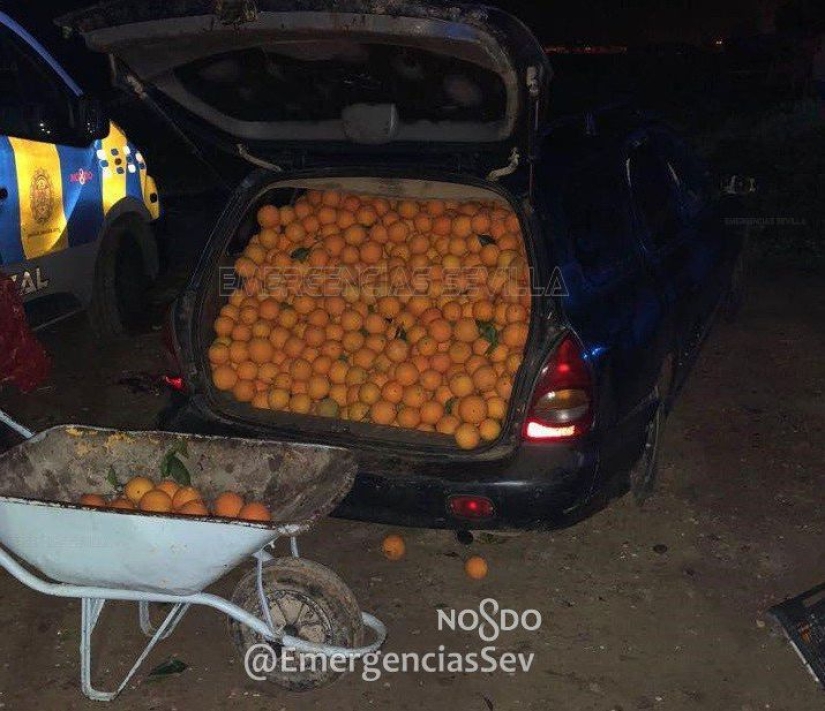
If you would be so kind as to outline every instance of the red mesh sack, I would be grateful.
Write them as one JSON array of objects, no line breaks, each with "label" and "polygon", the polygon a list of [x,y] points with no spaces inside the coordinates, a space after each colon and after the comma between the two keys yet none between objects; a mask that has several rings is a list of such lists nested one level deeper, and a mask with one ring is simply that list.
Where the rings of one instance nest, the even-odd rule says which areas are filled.
[{"label": "red mesh sack", "polygon": [[42,346],[34,336],[28,325],[17,287],[12,280],[0,273],[0,385],[10,381],[25,393],[34,389],[46,379],[50,370],[50,361]]}]

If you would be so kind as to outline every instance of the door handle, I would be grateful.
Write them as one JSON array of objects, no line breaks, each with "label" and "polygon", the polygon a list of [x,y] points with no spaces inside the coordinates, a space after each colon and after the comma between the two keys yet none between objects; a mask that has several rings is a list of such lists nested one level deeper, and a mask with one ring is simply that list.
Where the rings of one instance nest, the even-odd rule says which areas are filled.
[{"label": "door handle", "polygon": [[6,200],[8,197],[8,189],[4,186],[0,186],[0,200]]}]

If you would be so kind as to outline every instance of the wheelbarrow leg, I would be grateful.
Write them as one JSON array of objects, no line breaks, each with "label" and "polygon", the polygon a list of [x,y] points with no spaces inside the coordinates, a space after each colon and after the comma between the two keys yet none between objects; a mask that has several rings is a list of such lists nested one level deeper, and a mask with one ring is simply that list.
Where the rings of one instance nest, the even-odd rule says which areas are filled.
[{"label": "wheelbarrow leg", "polygon": [[110,701],[117,697],[138,669],[154,646],[172,632],[189,607],[189,603],[175,603],[162,623],[154,633],[141,654],[131,669],[114,692],[105,692],[96,690],[91,683],[91,639],[101,611],[105,603],[105,599],[91,598],[81,598],[81,683],[82,691],[88,698],[98,701]]},{"label": "wheelbarrow leg", "polygon": [[[138,602],[139,610],[139,618],[141,630],[148,637],[152,637],[157,631],[151,621],[149,610],[150,601],[143,600]],[[160,639],[167,639],[172,633],[176,625],[172,625]]]}]

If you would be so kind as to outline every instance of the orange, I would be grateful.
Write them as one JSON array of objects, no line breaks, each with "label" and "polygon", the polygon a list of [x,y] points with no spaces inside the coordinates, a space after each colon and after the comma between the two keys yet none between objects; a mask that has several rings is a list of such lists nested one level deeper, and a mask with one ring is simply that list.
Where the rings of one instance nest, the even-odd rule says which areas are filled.
[{"label": "orange", "polygon": [[455,342],[450,345],[448,352],[453,363],[460,364],[466,363],[472,355],[473,353],[471,346],[467,343],[461,342]]},{"label": "orange", "polygon": [[501,435],[501,425],[495,419],[487,418],[479,424],[479,432],[482,439],[486,441],[494,441]]},{"label": "orange", "polygon": [[297,393],[290,398],[289,405],[289,410],[294,413],[299,414],[307,414],[311,411],[312,405],[312,400],[307,394]]},{"label": "orange", "polygon": [[363,263],[369,265],[379,264],[383,256],[383,249],[380,243],[372,241],[368,241],[361,245],[359,252],[360,258]]},{"label": "orange", "polygon": [[[239,323],[234,326],[230,335],[233,342],[232,346],[239,342],[245,342],[250,340],[252,336],[250,324],[243,323]],[[256,314],[255,318],[257,318]]]},{"label": "orange", "polygon": [[184,486],[177,491],[172,500],[173,509],[177,510],[190,501],[196,501],[201,500],[201,495],[196,489],[190,486]]},{"label": "orange", "polygon": [[460,419],[467,423],[476,425],[481,423],[487,416],[487,408],[486,401],[482,397],[475,395],[467,395],[459,400],[456,413]]},{"label": "orange", "polygon": [[367,381],[369,376],[365,369],[359,366],[353,366],[348,371],[346,376],[345,383],[350,386],[355,385],[359,385]]},{"label": "orange", "polygon": [[472,375],[473,382],[477,390],[482,391],[487,391],[494,388],[498,377],[492,367],[488,366],[484,366],[477,369]]},{"label": "orange", "polygon": [[164,491],[168,495],[173,498],[181,486],[176,482],[169,479],[165,479],[160,482],[155,488],[157,490]]},{"label": "orange", "polygon": [[512,394],[512,380],[508,378],[503,377],[498,380],[496,387],[496,393],[502,398],[508,402]]},{"label": "orange", "polygon": [[406,549],[404,539],[398,535],[393,534],[385,537],[382,543],[382,552],[385,557],[390,560],[395,561],[399,560],[404,557]]},{"label": "orange", "polygon": [[105,499],[98,494],[92,493],[82,494],[79,500],[79,503],[84,506],[97,507],[104,507],[107,505]]},{"label": "orange", "polygon": [[341,314],[340,322],[345,331],[356,331],[362,327],[363,323],[363,319],[360,313],[353,309],[348,309]]},{"label": "orange", "polygon": [[[387,232],[388,232],[389,240],[395,243],[401,243],[405,242],[409,234],[409,230],[406,224],[400,221],[396,221],[389,225]],[[385,224],[387,224],[387,220],[385,218]]]},{"label": "orange", "polygon": [[368,382],[361,385],[358,392],[358,399],[360,402],[370,406],[381,400],[381,390],[379,386],[373,382]]},{"label": "orange", "polygon": [[231,318],[227,316],[219,316],[214,322],[213,326],[216,333],[219,337],[225,337],[230,335],[235,326],[235,321]]},{"label": "orange", "polygon": [[472,231],[479,235],[483,235],[487,233],[491,225],[491,221],[489,215],[486,211],[480,211],[474,215],[471,222]]},{"label": "orange", "polygon": [[450,234],[452,230],[452,220],[447,215],[440,215],[434,219],[432,225],[432,230],[435,235],[446,236]]},{"label": "orange", "polygon": [[289,402],[290,394],[288,390],[280,388],[274,388],[269,392],[268,399],[269,407],[274,410],[281,410],[286,408]]},{"label": "orange", "polygon": [[232,390],[237,382],[237,376],[234,370],[229,365],[223,365],[214,369],[213,374],[213,382],[216,388],[225,391]]},{"label": "orange", "polygon": [[395,339],[388,342],[384,351],[389,360],[396,363],[400,363],[408,358],[409,354],[409,346],[407,342],[400,339]]},{"label": "orange", "polygon": [[474,384],[472,378],[466,374],[460,372],[449,379],[449,387],[452,393],[457,397],[464,397],[470,395],[474,389]]},{"label": "orange", "polygon": [[312,365],[306,360],[302,358],[297,358],[292,364],[289,372],[294,381],[307,381],[312,375]]},{"label": "orange", "polygon": [[396,414],[396,408],[394,404],[385,400],[380,400],[371,406],[370,411],[371,420],[376,424],[383,425],[389,425],[395,420]]},{"label": "orange", "polygon": [[422,423],[435,425],[444,415],[444,408],[441,404],[434,400],[432,400],[422,404],[419,411],[420,415],[420,419]]},{"label": "orange", "polygon": [[473,425],[468,423],[464,423],[457,428],[454,434],[455,440],[460,448],[467,450],[476,448],[480,442],[480,435],[477,428]]},{"label": "orange", "polygon": [[493,320],[494,316],[494,305],[490,302],[485,300],[481,300],[473,303],[472,313],[474,318],[478,321],[487,322]]},{"label": "orange", "polygon": [[181,515],[204,516],[208,516],[209,512],[203,501],[197,499],[189,501],[180,507],[175,509],[175,513]]},{"label": "orange", "polygon": [[307,393],[312,400],[318,401],[323,399],[328,395],[330,388],[329,380],[325,377],[320,375],[315,375],[310,378],[307,384]]},{"label": "orange", "polygon": [[427,398],[427,393],[420,384],[411,384],[404,388],[402,399],[405,406],[412,408],[419,408],[424,403]]},{"label": "orange", "polygon": [[268,402],[268,393],[264,390],[257,390],[250,403],[253,408],[262,409],[270,409]]},{"label": "orange", "polygon": [[401,402],[403,395],[403,390],[404,386],[397,380],[389,380],[381,389],[382,398],[392,404],[397,404]]},{"label": "orange", "polygon": [[420,384],[427,390],[433,392],[442,384],[442,374],[436,370],[431,368],[429,369],[425,369],[421,374],[419,380]]},{"label": "orange", "polygon": [[513,348],[520,348],[524,346],[526,342],[528,333],[528,326],[524,323],[511,323],[504,328],[501,333],[501,339],[504,344]]},{"label": "orange", "polygon": [[479,580],[487,576],[488,572],[488,565],[485,559],[479,556],[473,556],[466,561],[464,565],[464,569],[467,576],[472,579]]},{"label": "orange", "polygon": [[371,334],[379,334],[384,333],[387,329],[387,322],[383,317],[376,313],[370,313],[364,321],[364,328]]},{"label": "orange", "polygon": [[257,211],[257,220],[259,225],[263,228],[270,228],[278,226],[281,222],[279,209],[272,205],[264,205]]},{"label": "orange", "polygon": [[209,348],[209,362],[215,365],[222,365],[229,362],[229,349],[222,343],[213,343]]},{"label": "orange", "polygon": [[115,499],[109,504],[109,508],[115,509],[126,510],[134,510],[135,506],[129,499],[120,497]]},{"label": "orange", "polygon": [[319,326],[311,325],[304,330],[303,339],[306,344],[311,347],[317,347],[324,343],[326,339],[326,333],[325,329]]},{"label": "orange", "polygon": [[236,517],[245,504],[244,499],[237,493],[229,491],[225,491],[217,496],[213,503],[213,511],[215,516],[230,517]]},{"label": "orange", "polygon": [[143,495],[139,503],[140,510],[150,512],[167,512],[172,511],[173,506],[171,497],[164,491],[153,489]]},{"label": "orange", "polygon": [[344,231],[344,239],[347,244],[357,247],[366,241],[367,237],[367,232],[363,226],[356,224],[351,226]]},{"label": "orange", "polygon": [[267,338],[253,338],[248,345],[248,350],[251,361],[257,364],[262,364],[270,361],[274,351],[273,346]]},{"label": "orange", "polygon": [[154,489],[154,483],[151,479],[141,476],[137,476],[130,479],[124,487],[124,494],[132,503],[137,504],[146,493]]},{"label": "orange", "polygon": [[410,429],[416,428],[421,423],[419,410],[414,407],[403,406],[398,412],[396,420],[399,426]]},{"label": "orange", "polygon": [[357,211],[355,215],[357,222],[361,225],[368,227],[374,225],[378,219],[378,215],[373,207],[362,205]]},{"label": "orange", "polygon": [[396,368],[395,377],[399,384],[406,387],[418,381],[420,375],[418,369],[411,363],[405,362],[399,364]]},{"label": "orange", "polygon": [[450,340],[453,330],[448,320],[444,318],[436,318],[430,322],[428,328],[429,335],[438,343],[442,343]]},{"label": "orange", "polygon": [[256,501],[251,501],[238,512],[238,518],[244,521],[250,521],[267,522],[272,520],[272,515],[267,507]]},{"label": "orange", "polygon": [[416,342],[415,347],[419,354],[429,356],[435,354],[438,349],[438,342],[430,336],[424,336]]},{"label": "orange", "polygon": [[487,400],[488,417],[498,420],[503,419],[506,413],[507,407],[506,401],[498,395],[495,395]]},{"label": "orange", "polygon": [[336,401],[332,398],[325,398],[318,403],[316,407],[316,415],[323,417],[341,417],[340,407]]},{"label": "orange", "polygon": [[240,402],[251,402],[255,394],[255,388],[254,383],[250,380],[238,380],[232,390],[233,396]]},{"label": "orange", "polygon": [[460,424],[459,419],[452,415],[444,415],[436,424],[436,430],[442,434],[453,435],[456,431]]},{"label": "orange", "polygon": [[479,333],[477,325],[474,319],[470,318],[461,318],[454,324],[453,333],[456,339],[466,343],[470,343],[474,341],[479,337]]}]

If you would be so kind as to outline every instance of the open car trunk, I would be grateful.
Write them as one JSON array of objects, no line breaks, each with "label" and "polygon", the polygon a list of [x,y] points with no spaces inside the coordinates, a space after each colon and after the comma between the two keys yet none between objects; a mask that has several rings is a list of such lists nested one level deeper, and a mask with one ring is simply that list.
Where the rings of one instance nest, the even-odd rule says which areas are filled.
[{"label": "open car trunk", "polygon": [[521,365],[531,330],[530,252],[518,216],[499,191],[465,183],[370,176],[340,178],[271,179],[250,198],[229,227],[215,237],[199,282],[190,335],[197,381],[189,384],[220,417],[251,424],[277,436],[318,439],[331,443],[415,450],[493,452],[514,443],[513,413],[525,398],[525,372],[534,364]]}]

